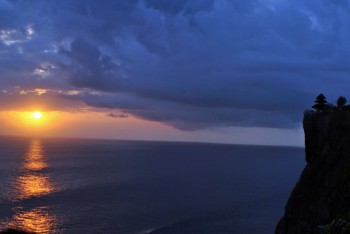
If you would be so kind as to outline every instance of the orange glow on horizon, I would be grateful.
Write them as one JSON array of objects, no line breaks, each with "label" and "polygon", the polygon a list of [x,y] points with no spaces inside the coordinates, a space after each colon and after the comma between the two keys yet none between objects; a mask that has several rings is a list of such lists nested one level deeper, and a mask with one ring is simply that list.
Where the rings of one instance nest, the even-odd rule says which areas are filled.
[{"label": "orange glow on horizon", "polygon": [[[182,135],[182,131],[176,129],[163,123],[145,120],[130,115],[126,118],[113,118],[107,115],[112,110],[99,110],[99,111],[87,109],[68,110],[62,111],[57,110],[53,111],[45,110],[45,108],[36,106],[38,107],[31,107],[22,111],[4,111],[0,112],[0,121],[3,125],[2,132],[3,135],[8,135],[30,137],[38,138],[43,137],[65,137],[82,138],[105,139],[144,140],[172,140],[174,136],[177,138],[185,139]],[[40,119],[33,118],[34,111],[40,111],[41,115]]]},{"label": "orange glow on horizon", "polygon": [[[17,111],[6,111],[0,112],[0,120],[3,124],[3,134],[8,135],[38,137],[84,137],[88,136],[92,138],[120,138],[125,137],[130,138],[128,135],[136,131],[138,136],[141,129],[147,128],[150,122],[143,121],[132,116],[125,118],[112,118],[107,116],[105,112],[98,112],[86,110],[74,111],[47,111],[31,108],[31,110]],[[152,123],[152,125],[161,125],[157,123]]]}]

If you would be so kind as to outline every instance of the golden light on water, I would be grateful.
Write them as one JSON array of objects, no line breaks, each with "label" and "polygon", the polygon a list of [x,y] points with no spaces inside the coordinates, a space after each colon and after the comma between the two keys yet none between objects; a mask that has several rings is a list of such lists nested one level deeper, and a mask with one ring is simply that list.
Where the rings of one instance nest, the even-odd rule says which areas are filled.
[{"label": "golden light on water", "polygon": [[51,193],[55,190],[54,189],[48,177],[40,175],[40,176],[32,174],[29,174],[24,176],[20,176],[17,180],[18,188],[20,192],[17,198],[20,199],[25,199],[30,197],[46,195]]},{"label": "golden light on water", "polygon": [[46,207],[40,207],[27,211],[23,211],[20,209],[16,210],[16,214],[12,218],[10,221],[5,224],[8,228],[12,228],[25,230],[29,232],[42,233],[60,233],[56,230],[58,221],[56,217],[52,215],[47,211],[50,208]]},{"label": "golden light on water", "polygon": [[18,194],[18,199],[23,199],[34,196],[39,196],[48,194],[54,191],[54,187],[50,180],[49,176],[47,174],[40,172],[48,166],[45,160],[45,156],[43,150],[42,143],[38,140],[33,140],[30,145],[28,151],[25,156],[24,160],[23,169],[22,173],[18,176],[16,182]]},{"label": "golden light on water", "polygon": [[[34,197],[38,197],[47,195],[57,190],[52,182],[49,174],[44,171],[45,168],[49,167],[42,143],[40,140],[32,140],[24,157],[23,163],[14,182],[10,200],[18,201]],[[50,213],[50,207],[46,206],[42,206],[27,210],[22,207],[17,207],[13,209],[14,214],[10,220],[0,223],[0,225],[9,228],[23,229],[24,230],[37,233],[59,233],[57,229],[58,224],[58,220],[56,216]]]},{"label": "golden light on water", "polygon": [[37,140],[33,140],[30,145],[29,149],[24,160],[24,164],[23,167],[28,170],[36,171],[37,170],[41,170],[47,167],[48,166],[46,162],[45,162],[43,149],[42,144],[41,142]]}]

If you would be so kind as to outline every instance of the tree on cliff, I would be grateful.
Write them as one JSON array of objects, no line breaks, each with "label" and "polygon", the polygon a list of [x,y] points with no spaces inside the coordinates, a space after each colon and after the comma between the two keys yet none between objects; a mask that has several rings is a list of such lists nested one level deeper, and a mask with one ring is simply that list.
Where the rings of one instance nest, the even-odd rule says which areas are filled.
[{"label": "tree on cliff", "polygon": [[337,107],[342,109],[345,105],[346,103],[346,98],[342,96],[340,96],[337,101]]},{"label": "tree on cliff", "polygon": [[318,112],[324,111],[328,109],[329,106],[328,105],[326,99],[326,98],[322,93],[320,94],[316,97],[315,103],[317,103],[311,107],[313,108]]}]

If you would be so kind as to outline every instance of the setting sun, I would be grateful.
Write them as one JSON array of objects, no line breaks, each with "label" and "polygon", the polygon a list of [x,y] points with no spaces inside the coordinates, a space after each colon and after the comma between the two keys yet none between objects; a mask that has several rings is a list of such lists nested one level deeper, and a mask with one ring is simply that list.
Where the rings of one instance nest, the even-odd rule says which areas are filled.
[{"label": "setting sun", "polygon": [[67,121],[76,118],[76,115],[69,114],[62,112],[52,111],[48,111],[41,109],[37,108],[28,110],[18,111],[12,111],[0,112],[0,121],[1,119],[9,127],[6,129],[1,129],[14,135],[33,136],[50,136],[54,134],[58,128],[61,129],[63,123],[68,126]]},{"label": "setting sun", "polygon": [[34,112],[32,115],[33,118],[36,119],[40,119],[42,116],[43,115],[39,112]]}]

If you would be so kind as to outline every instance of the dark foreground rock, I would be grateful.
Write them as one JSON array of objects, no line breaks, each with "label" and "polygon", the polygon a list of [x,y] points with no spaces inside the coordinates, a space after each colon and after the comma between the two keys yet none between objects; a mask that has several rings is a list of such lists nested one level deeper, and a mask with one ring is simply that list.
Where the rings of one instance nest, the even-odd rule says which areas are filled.
[{"label": "dark foreground rock", "polygon": [[[349,217],[350,211],[350,111],[343,111],[339,110],[331,112],[306,112],[304,116],[303,125],[305,133],[305,157],[307,164],[286,205],[284,215],[276,227],[276,234],[314,234],[325,233],[321,230],[320,226],[329,224],[343,217]],[[336,231],[326,233],[347,233],[349,232]]]},{"label": "dark foreground rock", "polygon": [[7,229],[3,231],[0,231],[0,234],[36,234],[33,232],[29,232],[21,230],[15,229]]}]

